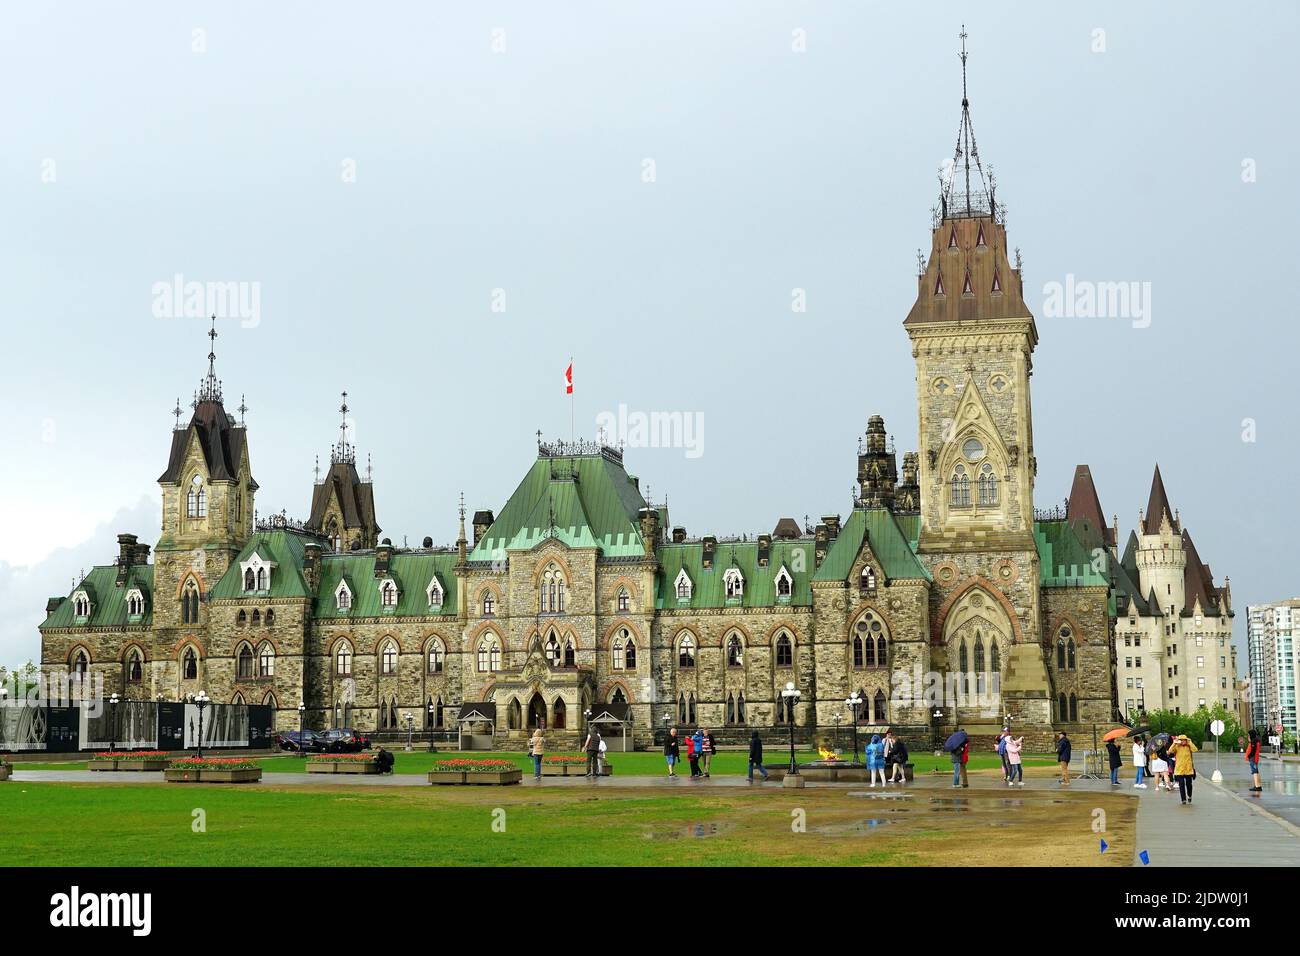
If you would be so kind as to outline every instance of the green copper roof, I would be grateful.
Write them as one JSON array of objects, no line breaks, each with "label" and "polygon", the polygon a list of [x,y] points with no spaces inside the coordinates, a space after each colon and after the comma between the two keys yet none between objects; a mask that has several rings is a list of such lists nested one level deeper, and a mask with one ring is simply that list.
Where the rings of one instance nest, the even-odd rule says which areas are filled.
[{"label": "green copper roof", "polygon": [[[94,567],[79,586],[71,590],[68,595],[43,622],[40,629],[84,626],[90,629],[114,628],[137,623],[147,625],[151,624],[152,608],[153,565],[146,564],[131,567],[126,583],[121,587],[116,586],[118,567],[114,565]],[[125,595],[134,588],[140,588],[145,598],[145,614],[138,620],[128,620]],[[87,621],[79,622],[75,617],[71,595],[84,588],[92,599],[91,615]]]},{"label": "green copper roof", "polygon": [[[1073,528],[1065,520],[1035,521],[1034,534],[1040,560],[1040,580],[1043,587],[1110,586],[1109,571],[1110,554],[1103,547],[1091,552],[1080,540]],[[1094,553],[1098,567],[1094,569]]]},{"label": "green copper roof", "polygon": [[[454,571],[459,556],[454,552],[420,553],[393,553],[387,577],[394,579],[399,587],[399,599],[395,610],[389,611],[382,606],[379,587],[382,579],[374,576],[375,556],[373,552],[346,554],[327,553],[322,562],[321,583],[313,612],[317,618],[332,619],[383,617],[387,613],[397,617],[438,615],[455,616],[457,609],[458,580]],[[354,595],[351,610],[341,610],[336,606],[335,591],[343,578]],[[435,574],[444,591],[441,607],[430,608],[426,590]]]},{"label": "green copper roof", "polygon": [[269,595],[259,593],[259,597],[306,597],[308,590],[302,571],[305,544],[309,539],[286,530],[259,531],[252,535],[230,567],[210,592],[209,598],[213,600],[241,598],[245,596],[240,565],[256,552],[262,559],[277,564],[271,573]]},{"label": "green copper roof", "polygon": [[[777,540],[772,541],[768,567],[758,567],[758,542],[719,542],[715,548],[712,569],[703,569],[703,543],[698,541],[662,545],[658,552],[661,568],[656,581],[656,605],[657,609],[744,607],[773,607],[785,603],[777,601],[775,579],[783,565],[794,579],[789,606],[810,606],[814,550],[813,541],[800,539],[795,541]],[[725,597],[723,578],[725,571],[732,566],[738,567],[744,580],[741,599],[729,605]],[[692,596],[689,602],[677,602],[675,581],[682,568],[692,580]]]},{"label": "green copper roof", "polygon": [[888,580],[902,578],[932,580],[931,575],[918,559],[909,540],[909,535],[902,529],[896,516],[884,509],[855,509],[832,543],[814,579],[821,581],[845,581],[851,572],[865,538]]},{"label": "green copper roof", "polygon": [[560,458],[539,457],[470,555],[470,560],[492,560],[499,550],[529,550],[549,537],[575,548],[598,548],[604,556],[640,556],[645,554],[639,527],[639,510],[647,505],[635,484],[620,465],[602,455],[578,455]]}]

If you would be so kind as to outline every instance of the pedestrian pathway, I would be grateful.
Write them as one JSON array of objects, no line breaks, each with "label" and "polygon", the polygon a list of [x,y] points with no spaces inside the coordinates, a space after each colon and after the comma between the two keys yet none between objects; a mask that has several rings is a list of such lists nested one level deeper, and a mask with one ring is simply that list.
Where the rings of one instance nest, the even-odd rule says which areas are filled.
[{"label": "pedestrian pathway", "polygon": [[[1200,760],[1192,804],[1183,805],[1177,792],[1163,792],[1153,786],[1140,792],[1134,865],[1215,867],[1270,866],[1300,866],[1300,829],[1250,803],[1227,788],[1211,782],[1205,761]],[[1148,864],[1141,860],[1143,850],[1147,853]],[[1131,779],[1125,786],[1132,791]]]}]

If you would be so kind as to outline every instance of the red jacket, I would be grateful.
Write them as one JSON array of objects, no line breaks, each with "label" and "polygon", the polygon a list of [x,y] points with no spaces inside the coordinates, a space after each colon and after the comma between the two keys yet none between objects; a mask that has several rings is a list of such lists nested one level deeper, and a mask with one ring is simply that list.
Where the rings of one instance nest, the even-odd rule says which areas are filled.
[{"label": "red jacket", "polygon": [[967,764],[970,750],[970,741],[968,739],[963,746],[961,754],[960,762],[963,766]]},{"label": "red jacket", "polygon": [[1260,753],[1260,741],[1255,741],[1254,743],[1248,744],[1245,755],[1248,762],[1258,762]]}]

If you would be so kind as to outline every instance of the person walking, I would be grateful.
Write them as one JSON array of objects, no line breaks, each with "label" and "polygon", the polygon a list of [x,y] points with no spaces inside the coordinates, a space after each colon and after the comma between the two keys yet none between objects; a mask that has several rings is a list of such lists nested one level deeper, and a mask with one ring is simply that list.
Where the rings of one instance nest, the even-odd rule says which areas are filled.
[{"label": "person walking", "polygon": [[968,736],[961,749],[960,765],[960,771],[961,787],[968,788],[967,765],[971,748],[971,742]]},{"label": "person walking", "polygon": [[673,727],[666,738],[664,746],[664,756],[667,764],[669,777],[675,777],[675,767],[680,757],[680,745],[677,733],[677,728]]},{"label": "person walking", "polygon": [[1158,788],[1168,792],[1173,792],[1172,773],[1172,759],[1169,753],[1169,743],[1161,743],[1155,753],[1152,763],[1152,770],[1157,775]]},{"label": "person walking", "polygon": [[1118,744],[1114,739],[1105,741],[1107,753],[1112,787],[1117,787],[1121,785],[1118,778],[1120,768],[1122,767],[1122,759]]},{"label": "person walking", "polygon": [[879,774],[881,786],[886,786],[884,766],[884,747],[878,734],[873,734],[871,740],[867,745],[865,749],[866,762],[870,777],[870,787],[875,788],[877,774]]},{"label": "person walking", "polygon": [[715,740],[710,730],[704,728],[701,740],[702,744],[701,767],[704,777],[710,777],[711,761],[715,752]]},{"label": "person walking", "polygon": [[1178,783],[1181,801],[1184,805],[1190,805],[1192,801],[1193,782],[1195,778],[1195,769],[1192,755],[1198,750],[1186,735],[1181,735],[1172,742],[1171,752],[1174,759],[1174,776]]},{"label": "person walking", "polygon": [[748,766],[748,782],[753,783],[755,768],[760,772],[764,781],[768,779],[768,773],[763,764],[763,746],[759,733],[756,729],[752,731],[749,745]]},{"label": "person walking", "polygon": [[952,764],[953,773],[952,788],[961,788],[961,754],[963,747],[956,747],[950,753],[950,757]]},{"label": "person walking", "polygon": [[996,750],[1001,759],[1004,775],[1004,779],[1010,786],[1011,780],[1011,770],[1010,763],[1007,751],[1007,742],[1010,737],[1009,727],[1004,727],[999,734],[996,745]]},{"label": "person walking", "polygon": [[1253,729],[1249,731],[1249,742],[1246,749],[1246,758],[1252,777],[1252,786],[1249,792],[1262,792],[1262,787],[1259,769],[1260,753],[1260,737],[1257,731]]},{"label": "person walking", "polygon": [[599,733],[594,726],[589,725],[588,734],[583,746],[587,759],[585,777],[594,778],[598,776],[599,766],[598,768],[601,738]]},{"label": "person walking", "polygon": [[892,765],[890,781],[902,784],[906,784],[906,766],[909,755],[905,742],[900,738],[894,738],[893,746],[890,752],[890,758]]},{"label": "person walking", "polygon": [[1069,765],[1072,753],[1071,743],[1065,731],[1061,731],[1058,735],[1056,747],[1056,754],[1061,773],[1060,786],[1070,786]]},{"label": "person walking", "polygon": [[1009,769],[1008,786],[1016,785],[1024,787],[1022,758],[1023,736],[1019,738],[1012,738],[1008,732],[1006,739],[1006,752]]},{"label": "person walking", "polygon": [[545,749],[544,740],[541,729],[537,728],[532,736],[529,740],[529,753],[533,762],[535,779],[541,780],[542,775],[542,762]]},{"label": "person walking", "polygon": [[602,735],[599,739],[598,752],[598,775],[605,775],[607,744]]},{"label": "person walking", "polygon": [[1143,782],[1146,765],[1146,743],[1145,738],[1139,735],[1135,740],[1132,746],[1132,761],[1136,771],[1136,780],[1134,784],[1135,788],[1147,789],[1147,785]]}]

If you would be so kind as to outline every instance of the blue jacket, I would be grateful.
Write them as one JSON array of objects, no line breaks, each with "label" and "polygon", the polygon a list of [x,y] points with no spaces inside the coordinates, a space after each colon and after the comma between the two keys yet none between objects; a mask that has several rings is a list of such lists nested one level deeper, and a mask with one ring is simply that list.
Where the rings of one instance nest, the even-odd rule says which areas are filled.
[{"label": "blue jacket", "polygon": [[701,731],[697,731],[693,736],[694,744],[694,751],[697,756],[703,755],[703,735]]},{"label": "blue jacket", "polygon": [[884,758],[883,753],[884,747],[882,743],[871,743],[866,746],[865,751],[866,760],[868,769],[884,769]]}]

